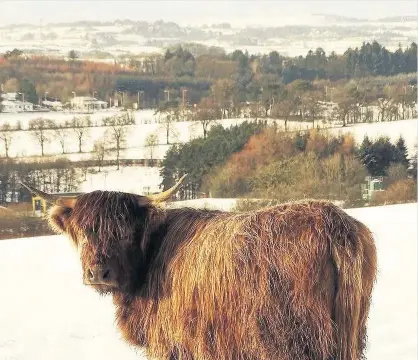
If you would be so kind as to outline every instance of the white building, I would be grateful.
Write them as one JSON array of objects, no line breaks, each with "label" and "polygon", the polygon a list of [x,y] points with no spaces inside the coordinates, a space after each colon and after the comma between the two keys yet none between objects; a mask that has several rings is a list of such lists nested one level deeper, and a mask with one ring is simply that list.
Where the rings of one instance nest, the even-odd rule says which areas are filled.
[{"label": "white building", "polygon": [[27,101],[22,102],[22,101],[17,100],[17,98],[19,94],[17,93],[4,93],[0,95],[2,100],[1,103],[1,111],[7,113],[14,113],[28,111],[33,111],[34,105],[31,103]]},{"label": "white building", "polygon": [[45,107],[54,111],[62,111],[63,109],[63,104],[59,101],[52,101],[44,100],[46,101],[42,101],[42,105]]},{"label": "white building", "polygon": [[107,108],[108,106],[107,102],[103,101],[101,101],[93,97],[86,97],[78,96],[80,97],[75,97],[70,100],[70,105],[71,109],[83,111],[87,112],[91,112],[95,110],[99,110]]},{"label": "white building", "polygon": [[4,93],[0,95],[3,100],[14,101],[17,99],[17,95],[19,94],[16,93]]},{"label": "white building", "polygon": [[15,101],[7,100],[3,100],[1,103],[1,111],[5,113],[15,113],[27,111],[33,111],[33,104],[29,102]]}]

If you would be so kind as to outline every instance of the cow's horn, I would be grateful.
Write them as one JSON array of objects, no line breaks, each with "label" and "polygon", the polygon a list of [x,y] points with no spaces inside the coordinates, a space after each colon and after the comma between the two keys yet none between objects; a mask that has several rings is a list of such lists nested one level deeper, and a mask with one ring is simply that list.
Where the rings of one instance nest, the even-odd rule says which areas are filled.
[{"label": "cow's horn", "polygon": [[147,197],[151,202],[158,203],[163,202],[167,200],[177,192],[187,175],[188,174],[184,174],[180,179],[174,186],[167,190],[163,192],[157,194],[149,195]]},{"label": "cow's horn", "polygon": [[58,196],[51,194],[46,193],[42,191],[32,187],[22,182],[19,183],[22,185],[35,195],[38,196],[47,202],[54,205],[58,205],[69,208],[73,208],[77,200],[77,196]]}]

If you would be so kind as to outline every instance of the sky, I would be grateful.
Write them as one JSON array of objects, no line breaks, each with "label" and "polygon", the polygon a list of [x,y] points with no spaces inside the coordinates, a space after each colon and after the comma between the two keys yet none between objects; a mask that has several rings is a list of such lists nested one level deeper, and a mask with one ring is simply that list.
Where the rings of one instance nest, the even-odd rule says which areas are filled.
[{"label": "sky", "polygon": [[196,0],[156,0],[150,1],[140,0],[132,1],[74,0],[24,1],[16,0],[10,1],[0,0],[0,26],[19,23],[46,24],[50,22],[68,22],[86,20],[110,21],[120,19],[155,21],[158,20],[173,21],[183,25],[198,25],[225,22],[237,25],[274,25],[299,24],[306,23],[312,13],[322,13],[353,17],[373,19],[390,16],[417,16],[417,2],[408,0],[354,0],[350,1],[338,0],[319,1],[287,0],[228,0],[214,0],[210,1]]}]

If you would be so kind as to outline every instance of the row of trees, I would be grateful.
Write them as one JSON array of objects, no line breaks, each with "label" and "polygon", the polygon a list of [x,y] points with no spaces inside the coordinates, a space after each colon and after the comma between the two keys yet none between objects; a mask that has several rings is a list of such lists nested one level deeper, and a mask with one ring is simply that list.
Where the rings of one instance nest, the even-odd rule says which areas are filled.
[{"label": "row of trees", "polygon": [[[78,152],[81,153],[86,142],[90,137],[92,123],[90,117],[75,117],[71,120],[64,123],[57,122],[49,119],[40,118],[29,121],[28,130],[32,138],[39,146],[41,156],[45,156],[45,146],[53,141],[59,141],[61,149],[61,154],[66,154],[70,135],[75,136],[77,140]],[[102,126],[106,127],[105,136],[106,142],[108,146],[116,151],[118,163],[120,152],[125,145],[127,129],[128,126],[135,124],[134,118],[127,112],[122,114],[104,118],[102,122]],[[7,123],[3,123],[0,127],[0,140],[2,143],[4,151],[4,157],[8,158],[11,147],[18,136],[18,131],[23,131],[17,127],[13,127]]]},{"label": "row of trees", "polygon": [[82,174],[82,168],[77,168],[68,160],[64,159],[60,159],[53,161],[47,161],[35,163],[24,163],[11,159],[0,159],[0,203],[5,203],[25,201],[31,201],[28,192],[20,185],[19,181],[23,181],[36,187],[48,192],[72,192],[77,190]]},{"label": "row of trees", "polygon": [[[403,137],[393,145],[388,138],[381,137],[373,142],[366,137],[360,147],[356,144],[351,134],[335,136],[323,131],[312,130],[301,133],[288,133],[279,131],[274,127],[268,127],[263,131],[249,137],[249,140],[241,150],[230,151],[224,148],[223,144],[233,139],[227,131],[213,127],[206,138],[200,138],[182,146],[175,146],[168,152],[162,166],[163,188],[169,188],[183,173],[190,173],[184,192],[179,194],[182,199],[198,197],[200,192],[216,197],[235,197],[274,198],[282,201],[306,197],[324,198],[344,201],[349,205],[362,204],[362,186],[367,175],[382,175],[388,179],[385,184],[388,187],[398,181],[408,179],[415,171],[407,172],[410,162]],[[235,131],[240,131],[238,126]]]},{"label": "row of trees", "polygon": [[[244,83],[244,77],[248,75],[248,69],[255,66],[258,73],[280,75],[283,82],[288,83],[297,79],[311,80],[318,78],[336,80],[344,78],[362,77],[373,75],[381,75],[388,76],[403,73],[417,72],[417,46],[414,42],[404,50],[400,44],[396,51],[392,52],[387,49],[376,41],[372,42],[363,42],[360,48],[349,48],[342,54],[336,54],[334,51],[327,55],[325,51],[320,47],[315,50],[310,50],[305,56],[289,57],[281,55],[278,51],[273,51],[266,55],[250,55],[246,52],[237,50],[229,54],[207,50],[206,54],[201,52],[196,57],[189,51],[180,46],[175,49],[168,49],[163,56],[152,56],[141,59],[133,59],[128,62],[130,67],[149,75],[166,74],[176,77],[209,77],[213,76],[228,77],[234,72],[240,74]],[[209,60],[215,60],[215,64],[209,64]],[[235,62],[236,69],[230,62]]]},{"label": "row of trees", "polygon": [[[246,101],[256,101],[270,99],[279,93],[281,88],[299,79],[307,81],[324,80],[332,82],[340,80],[359,79],[371,76],[391,76],[399,74],[411,74],[416,73],[416,44],[412,43],[405,51],[401,47],[396,51],[392,53],[376,42],[371,43],[364,43],[360,49],[348,49],[343,55],[339,56],[333,52],[328,57],[320,47],[315,52],[311,51],[305,57],[289,58],[283,56],[276,52],[261,56],[251,55],[238,50],[228,55],[206,55],[194,60],[193,55],[180,47],[172,52],[168,50],[162,59],[154,58],[155,63],[161,62],[161,66],[155,66],[163,72],[170,68],[170,76],[179,79],[177,83],[170,86],[167,82],[164,87],[150,88],[150,94],[160,94],[164,91],[170,91],[172,99],[181,99],[185,87],[188,91],[188,100],[192,103],[196,103],[204,96],[212,96],[214,88],[224,92],[223,101],[237,106]],[[117,89],[132,94],[141,90],[145,90],[148,86],[142,79],[129,77],[129,79],[119,79],[116,85]],[[210,85],[201,83],[186,84],[185,79],[208,79],[212,85],[209,93],[204,91]],[[405,85],[416,84],[416,78],[411,76],[410,83]],[[141,66],[136,64],[135,69],[140,70]],[[197,69],[201,65],[203,69]],[[194,72],[193,66],[197,67]]]},{"label": "row of trees", "polygon": [[[104,165],[115,165],[118,170],[121,164],[120,153],[126,144],[127,127],[132,120],[127,113],[103,119],[107,128],[102,137],[94,142],[90,158],[79,162],[73,162],[63,157],[56,159],[45,157],[38,161],[29,163],[16,159],[5,157],[0,159],[0,204],[12,203],[30,200],[28,192],[18,182],[23,181],[46,192],[72,192],[77,190],[81,181],[86,180],[88,170],[97,167],[99,172]],[[58,131],[56,130],[45,130],[42,126],[32,130],[33,135],[42,148],[50,140],[48,131]],[[79,137],[80,152],[82,142],[88,135],[86,126],[73,129]],[[157,145],[157,139],[151,134],[147,140],[150,151]],[[68,135],[64,133],[60,139],[64,142]],[[114,158],[113,162],[106,158],[111,154]],[[10,135],[11,131],[5,131],[4,134]],[[57,130],[68,130],[63,127]],[[151,157],[151,166],[154,165]],[[65,143],[62,143],[63,149]]]},{"label": "row of trees", "polygon": [[[118,98],[126,104],[139,100],[141,107],[157,107],[167,99],[168,90],[172,100],[183,98],[183,89],[187,89],[187,101],[193,104],[198,102],[204,97],[210,95],[210,89],[216,80],[228,80],[233,82],[233,95],[236,103],[258,100],[261,93],[270,87],[289,84],[297,79],[311,81],[319,79],[333,82],[339,80],[360,79],[371,76],[391,76],[401,74],[414,74],[417,70],[417,46],[413,42],[409,47],[391,52],[375,41],[371,43],[363,43],[360,48],[349,49],[342,54],[331,53],[327,55],[321,47],[308,52],[306,56],[286,57],[275,51],[265,55],[251,55],[238,49],[230,54],[209,51],[205,54],[196,55],[181,47],[168,51],[163,55],[151,55],[138,59],[133,59],[126,64],[108,64],[74,60],[55,59],[44,57],[24,57],[18,49],[0,59],[0,82],[6,92],[24,92],[27,100],[35,103],[48,94],[66,101],[71,98],[73,92],[86,95],[95,93],[102,99]],[[417,79],[410,79],[415,84]]]},{"label": "row of trees", "polygon": [[352,81],[341,84],[332,84],[328,82],[297,80],[287,85],[279,84],[261,86],[258,95],[258,100],[250,103],[239,102],[236,97],[236,90],[234,81],[221,79],[214,82],[211,88],[211,95],[202,98],[200,102],[191,107],[184,106],[184,102],[173,100],[164,103],[157,109],[157,113],[164,116],[164,122],[169,123],[173,121],[188,120],[201,122],[205,136],[210,122],[217,119],[241,117],[261,118],[265,117],[284,120],[285,130],[288,120],[305,121],[311,122],[313,128],[317,120],[327,123],[338,119],[344,127],[348,123],[401,120],[416,117],[417,113],[416,104],[417,88],[408,84],[404,79],[392,85],[372,86],[366,81]]},{"label": "row of trees", "polygon": [[267,125],[263,122],[259,121],[257,122],[245,122],[238,126],[233,126],[226,129],[220,125],[213,126],[208,132],[206,138],[198,138],[184,144],[172,146],[167,153],[163,161],[161,171],[161,175],[163,179],[162,186],[166,189],[174,185],[177,180],[184,174],[188,173],[187,182],[180,190],[180,198],[197,198],[202,190],[203,180],[215,166],[224,162],[233,153],[241,150],[245,145],[250,137],[260,132]]}]

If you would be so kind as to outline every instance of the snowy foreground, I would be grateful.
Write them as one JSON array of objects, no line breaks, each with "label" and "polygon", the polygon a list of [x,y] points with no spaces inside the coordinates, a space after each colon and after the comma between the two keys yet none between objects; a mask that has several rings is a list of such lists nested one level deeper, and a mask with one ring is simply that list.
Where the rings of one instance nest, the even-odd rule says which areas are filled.
[{"label": "snowy foreground", "polygon": [[[0,241],[0,271],[2,275],[0,305],[0,360],[99,359],[145,359],[140,353],[127,346],[122,340],[114,324],[114,311],[110,297],[104,298],[82,285],[80,267],[76,252],[67,239],[57,236],[43,238]],[[370,227],[376,237],[379,265],[378,281],[375,288],[369,324],[369,344],[367,360],[416,359],[417,349],[417,203],[391,206],[347,210],[349,213]]]}]

